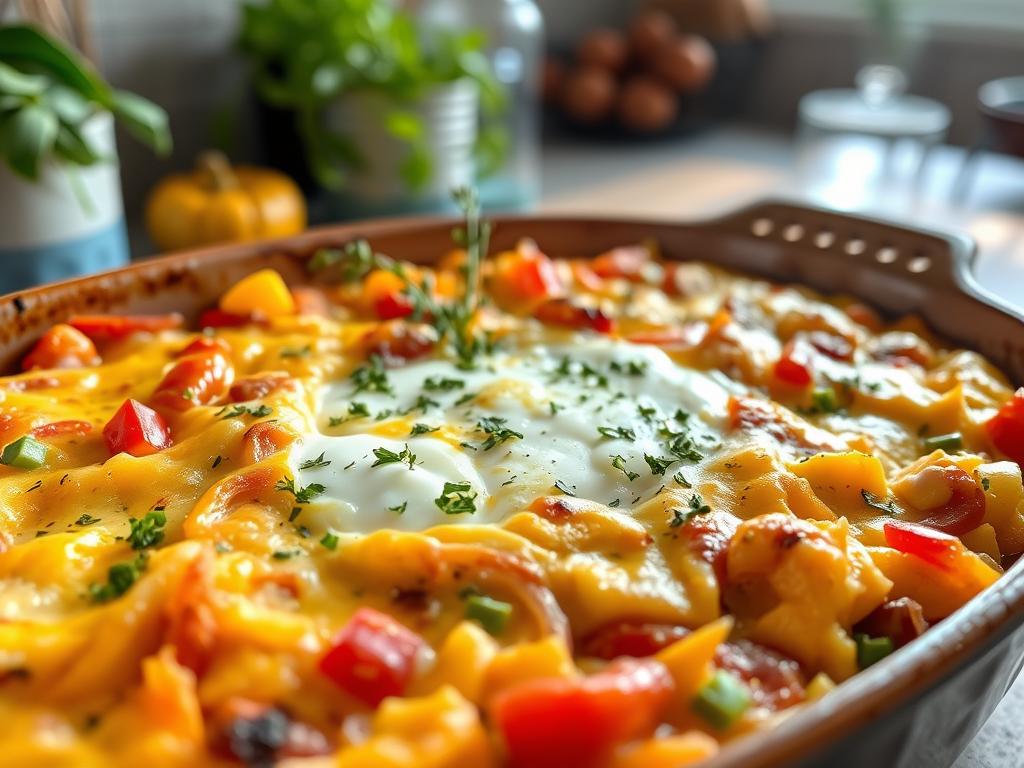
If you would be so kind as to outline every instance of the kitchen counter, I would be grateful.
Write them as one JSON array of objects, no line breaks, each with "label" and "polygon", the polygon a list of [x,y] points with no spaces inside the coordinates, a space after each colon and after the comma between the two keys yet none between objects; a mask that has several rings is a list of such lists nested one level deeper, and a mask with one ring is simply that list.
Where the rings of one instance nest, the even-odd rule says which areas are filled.
[{"label": "kitchen counter", "polygon": [[[605,144],[561,140],[545,146],[542,211],[553,213],[601,213],[691,219],[721,213],[764,197],[802,200],[943,229],[959,229],[972,235],[980,246],[974,272],[984,288],[1024,307],[1024,162],[1003,156],[985,155],[977,165],[975,178],[962,204],[951,203],[951,191],[966,156],[962,148],[936,148],[915,185],[914,160],[907,151],[889,161],[890,174],[884,175],[879,153],[866,144],[853,140],[835,150],[831,159],[807,164],[807,157],[796,151],[789,136],[732,126],[680,142]],[[1022,765],[1020,726],[1024,721],[1024,677],[1019,677],[981,732],[955,763],[955,768],[1008,768]]]}]

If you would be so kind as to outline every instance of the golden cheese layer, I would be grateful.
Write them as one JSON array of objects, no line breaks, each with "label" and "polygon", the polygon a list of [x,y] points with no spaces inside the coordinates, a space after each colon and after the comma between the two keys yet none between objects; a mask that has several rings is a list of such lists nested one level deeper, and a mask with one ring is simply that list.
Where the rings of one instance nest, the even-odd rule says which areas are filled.
[{"label": "golden cheese layer", "polygon": [[[484,300],[468,320],[477,348],[459,351],[438,314],[465,292],[461,252],[448,255],[439,270],[329,267],[289,292],[267,273],[228,293],[203,332],[145,323],[111,332],[104,320],[70,321],[95,343],[97,358],[33,353],[28,371],[0,379],[0,532],[0,741],[6,766],[206,765],[471,766],[578,764],[585,767],[682,766],[712,756],[720,745],[814,700],[948,616],[999,577],[1004,559],[1024,550],[1022,471],[992,444],[992,419],[1014,393],[1001,374],[976,353],[947,349],[911,317],[887,326],[865,306],[723,272],[706,264],[662,264],[652,246],[630,246],[587,261],[554,261],[526,243],[483,264]],[[120,409],[130,399],[156,414],[164,436],[133,443]],[[619,724],[582,735],[568,725],[575,718]]]}]

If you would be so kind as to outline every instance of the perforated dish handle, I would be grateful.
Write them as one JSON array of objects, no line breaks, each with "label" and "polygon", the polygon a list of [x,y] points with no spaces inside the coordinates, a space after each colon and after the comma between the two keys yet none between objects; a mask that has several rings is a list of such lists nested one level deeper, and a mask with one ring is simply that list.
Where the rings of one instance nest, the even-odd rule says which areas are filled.
[{"label": "perforated dish handle", "polygon": [[773,241],[791,248],[811,249],[839,258],[871,261],[873,269],[887,271],[903,281],[911,274],[915,282],[936,289],[955,289],[977,294],[979,290],[971,275],[976,246],[972,239],[962,234],[916,228],[877,218],[841,213],[803,204],[770,200],[754,204],[710,222],[709,226],[730,231],[738,235]]}]

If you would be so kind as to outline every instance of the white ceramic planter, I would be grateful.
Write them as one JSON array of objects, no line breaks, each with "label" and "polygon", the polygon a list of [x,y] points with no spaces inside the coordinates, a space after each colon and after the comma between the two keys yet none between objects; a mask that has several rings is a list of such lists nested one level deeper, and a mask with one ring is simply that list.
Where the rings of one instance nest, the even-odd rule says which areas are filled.
[{"label": "white ceramic planter", "polygon": [[[447,203],[452,188],[472,183],[474,179],[474,152],[478,127],[479,96],[476,84],[468,80],[461,80],[435,88],[416,103],[399,102],[377,92],[369,91],[346,94],[327,110],[325,117],[328,127],[350,142],[363,161],[363,168],[346,171],[344,199],[361,212],[397,211],[432,208]],[[420,189],[410,190],[402,177],[401,169],[410,152],[408,144],[390,134],[386,129],[388,115],[396,112],[413,112],[421,118],[424,126],[424,143],[432,161],[432,174]]]},{"label": "white ceramic planter", "polygon": [[109,158],[90,167],[67,166],[55,160],[45,162],[38,181],[32,182],[15,175],[4,165],[0,164],[0,281],[0,293],[126,264],[129,254],[125,227],[113,121],[110,113],[99,113],[87,122],[82,130],[104,157]]}]

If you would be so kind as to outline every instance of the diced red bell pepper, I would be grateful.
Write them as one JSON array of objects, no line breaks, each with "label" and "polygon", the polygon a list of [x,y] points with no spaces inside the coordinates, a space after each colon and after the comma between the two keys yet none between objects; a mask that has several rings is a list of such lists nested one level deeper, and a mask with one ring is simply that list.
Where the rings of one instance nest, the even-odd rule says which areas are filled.
[{"label": "diced red bell pepper", "polygon": [[603,659],[611,661],[620,657],[649,657],[689,634],[689,629],[679,625],[623,620],[604,625],[592,632],[580,642],[578,649],[579,655]]},{"label": "diced red bell pepper", "polygon": [[850,340],[840,335],[823,331],[812,331],[808,336],[809,342],[815,349],[833,359],[841,361],[849,361],[853,359],[854,345]]},{"label": "diced red bell pepper", "polygon": [[30,434],[34,437],[39,438],[44,438],[71,435],[75,435],[84,436],[92,431],[93,426],[90,422],[79,420],[65,420],[49,423],[38,426],[30,430]]},{"label": "diced red bell pepper", "polygon": [[792,387],[805,388],[811,385],[813,381],[810,358],[802,344],[790,340],[783,349],[782,354],[773,367],[774,378],[781,383]]},{"label": "diced red bell pepper", "polygon": [[263,398],[292,381],[292,377],[284,372],[269,372],[264,374],[241,378],[232,385],[229,391],[229,400],[236,403],[241,402],[246,402]]},{"label": "diced red bell pepper", "polygon": [[651,254],[650,249],[642,245],[633,245],[614,248],[594,258],[591,265],[594,272],[602,278],[625,278],[635,282],[642,279],[644,269],[651,260]]},{"label": "diced red bell pepper", "polygon": [[195,346],[195,351],[182,355],[157,386],[150,401],[154,406],[166,411],[185,411],[195,406],[208,404],[219,398],[227,392],[234,378],[234,367],[223,351],[223,347],[213,343],[205,343],[200,348],[198,340],[187,347],[186,351]]},{"label": "diced red bell pepper", "polygon": [[921,525],[898,520],[892,520],[884,522],[883,531],[887,545],[901,552],[913,555],[945,570],[950,570],[957,555],[963,549],[963,545],[958,538],[938,530]]},{"label": "diced red bell pepper", "polygon": [[138,457],[150,455],[171,445],[171,437],[169,428],[161,415],[151,408],[133,399],[127,399],[103,429],[103,435],[112,455],[123,452]]},{"label": "diced red bell pepper", "polygon": [[77,329],[67,324],[57,324],[50,328],[38,341],[22,362],[23,370],[79,368],[97,364],[100,360],[95,345],[87,336]]},{"label": "diced red bell pepper", "polygon": [[414,308],[410,299],[404,293],[390,293],[377,298],[374,304],[374,308],[377,316],[380,320],[388,320],[401,318],[409,316],[413,313]]},{"label": "diced red bell pepper", "polygon": [[613,333],[615,326],[615,320],[597,308],[577,306],[567,299],[555,299],[545,302],[536,308],[534,314],[535,318],[546,324],[580,330],[590,330],[604,334]]},{"label": "diced red bell pepper", "polygon": [[319,670],[330,680],[351,695],[372,707],[378,706],[385,698],[402,694],[414,674],[417,656],[425,644],[422,638],[387,615],[364,606],[356,612],[337,636],[326,654],[319,660]]},{"label": "diced red bell pepper", "polygon": [[183,357],[192,354],[219,351],[225,354],[230,354],[232,350],[229,344],[221,339],[214,337],[203,335],[196,338],[177,353],[177,357]]},{"label": "diced red bell pepper", "polygon": [[498,256],[493,263],[493,273],[489,282],[489,287],[492,294],[500,304],[508,309],[521,311],[526,310],[545,300],[565,295],[565,290],[554,263],[550,258],[535,247],[520,246],[517,251],[505,253]]},{"label": "diced red bell pepper", "polygon": [[296,433],[289,428],[272,420],[254,423],[244,434],[241,442],[242,448],[242,455],[247,463],[256,463],[282,450],[295,441],[297,437]]},{"label": "diced red bell pepper", "polygon": [[951,490],[950,498],[946,503],[937,508],[926,510],[929,514],[925,519],[919,520],[918,524],[933,528],[954,536],[961,536],[975,529],[984,522],[985,510],[985,493],[967,472],[956,466],[943,468],[943,475]]},{"label": "diced red bell pepper", "polygon": [[179,312],[160,315],[109,315],[105,314],[72,316],[67,322],[94,341],[107,341],[121,339],[138,332],[146,332],[150,333],[181,328],[185,322],[183,317]]},{"label": "diced red bell pepper", "polygon": [[673,693],[674,681],[664,665],[653,659],[621,659],[595,675],[581,678],[545,678],[526,681],[499,693],[489,706],[492,720],[503,738],[510,768],[594,768],[603,765],[616,745],[651,734],[659,723]]},{"label": "diced red bell pepper", "polygon": [[993,417],[985,425],[989,437],[995,447],[1006,456],[1024,467],[1024,387],[1017,390],[1013,397],[1003,405]]}]

